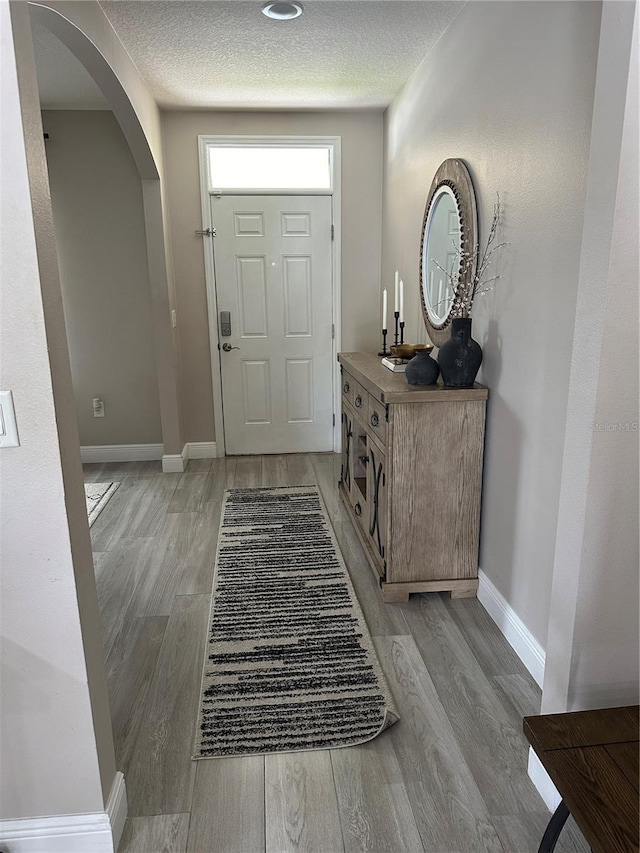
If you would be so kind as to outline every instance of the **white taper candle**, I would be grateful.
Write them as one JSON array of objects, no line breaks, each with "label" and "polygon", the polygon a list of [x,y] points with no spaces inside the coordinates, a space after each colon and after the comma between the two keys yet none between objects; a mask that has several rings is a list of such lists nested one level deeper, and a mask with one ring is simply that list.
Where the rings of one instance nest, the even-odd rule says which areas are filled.
[{"label": "white taper candle", "polygon": [[385,288],[383,291],[382,314],[382,329],[386,331],[388,327],[387,326],[387,291]]},{"label": "white taper candle", "polygon": [[395,291],[394,312],[399,312],[399,279],[398,272],[396,269],[395,273],[395,277],[394,281]]},{"label": "white taper candle", "polygon": [[399,287],[400,291],[399,304],[399,321],[404,323],[404,293],[403,280],[400,280]]}]

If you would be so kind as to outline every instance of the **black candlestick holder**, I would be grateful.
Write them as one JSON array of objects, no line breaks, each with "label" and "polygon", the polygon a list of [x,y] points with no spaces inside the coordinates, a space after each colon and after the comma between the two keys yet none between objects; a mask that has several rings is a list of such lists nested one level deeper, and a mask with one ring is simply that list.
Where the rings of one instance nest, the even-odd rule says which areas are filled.
[{"label": "black candlestick holder", "polygon": [[399,342],[399,311],[395,311],[394,313],[395,325],[395,329],[394,344],[397,346]]},{"label": "black candlestick holder", "polygon": [[387,348],[386,339],[387,341],[387,329],[382,329],[382,333],[383,343],[382,351],[379,352],[378,355],[384,357],[390,355],[390,351]]},{"label": "black candlestick holder", "polygon": [[404,332],[405,324],[402,320],[399,324],[400,328],[400,345],[404,345]]}]

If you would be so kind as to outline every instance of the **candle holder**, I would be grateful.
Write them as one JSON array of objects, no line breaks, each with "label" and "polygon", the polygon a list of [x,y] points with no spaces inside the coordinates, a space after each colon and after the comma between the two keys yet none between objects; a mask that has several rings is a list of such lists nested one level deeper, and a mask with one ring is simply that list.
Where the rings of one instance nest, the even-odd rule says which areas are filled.
[{"label": "candle holder", "polygon": [[404,345],[404,332],[405,324],[402,320],[399,324],[400,328],[400,345]]},{"label": "candle holder", "polygon": [[395,329],[394,344],[397,346],[399,342],[399,315],[400,317],[399,311],[394,311],[395,325]]},{"label": "candle holder", "polygon": [[387,346],[386,342],[387,338],[387,329],[382,329],[383,346],[381,351],[377,354],[382,357],[387,356],[391,354],[389,350],[387,350]]}]

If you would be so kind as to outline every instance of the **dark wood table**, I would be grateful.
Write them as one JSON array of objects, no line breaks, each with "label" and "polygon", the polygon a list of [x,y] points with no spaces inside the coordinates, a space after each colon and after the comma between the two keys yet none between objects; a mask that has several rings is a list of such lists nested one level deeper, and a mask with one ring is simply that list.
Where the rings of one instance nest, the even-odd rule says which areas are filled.
[{"label": "dark wood table", "polygon": [[551,853],[569,814],[573,816],[594,853],[634,853],[639,851],[639,706],[525,717],[523,726],[525,735],[562,797],[562,801],[552,817],[537,853]]}]

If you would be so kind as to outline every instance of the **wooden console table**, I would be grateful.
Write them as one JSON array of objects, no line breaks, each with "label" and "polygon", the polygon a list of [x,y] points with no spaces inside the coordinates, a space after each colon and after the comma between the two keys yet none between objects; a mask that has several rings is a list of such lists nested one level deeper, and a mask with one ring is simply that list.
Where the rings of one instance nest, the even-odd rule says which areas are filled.
[{"label": "wooden console table", "polygon": [[448,591],[455,597],[475,596],[478,585],[478,550],[486,400],[489,391],[477,383],[473,388],[447,389],[440,384],[431,386],[409,386],[403,373],[394,373],[381,365],[380,357],[366,353],[341,353],[338,358],[342,368],[342,472],[340,489],[371,566],[379,580],[384,602],[407,601],[410,593]]},{"label": "wooden console table", "polygon": [[524,733],[563,799],[547,827],[538,853],[551,853],[570,812],[594,853],[637,853],[639,845],[639,706],[524,717]]}]

